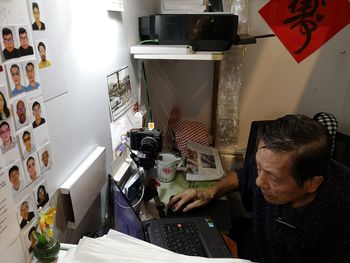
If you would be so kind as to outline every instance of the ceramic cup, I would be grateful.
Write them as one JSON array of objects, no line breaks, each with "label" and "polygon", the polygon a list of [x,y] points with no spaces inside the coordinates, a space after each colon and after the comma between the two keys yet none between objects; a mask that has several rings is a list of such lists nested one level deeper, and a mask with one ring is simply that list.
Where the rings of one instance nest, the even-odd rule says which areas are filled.
[{"label": "ceramic cup", "polygon": [[178,158],[172,154],[167,153],[163,153],[159,155],[162,156],[162,160],[157,160],[157,165],[158,179],[162,182],[170,182],[174,180],[177,167],[178,167],[181,161],[181,158]]}]

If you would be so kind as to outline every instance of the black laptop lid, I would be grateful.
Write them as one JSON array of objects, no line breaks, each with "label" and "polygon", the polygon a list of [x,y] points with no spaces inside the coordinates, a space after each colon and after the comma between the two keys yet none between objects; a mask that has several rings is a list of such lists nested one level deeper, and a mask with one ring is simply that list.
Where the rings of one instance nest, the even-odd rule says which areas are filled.
[{"label": "black laptop lid", "polygon": [[110,193],[113,197],[111,201],[113,202],[114,218],[114,229],[118,231],[134,237],[139,239],[144,240],[144,234],[143,230],[142,223],[138,216],[130,205],[125,196],[115,181],[113,180],[110,186],[112,191]]}]

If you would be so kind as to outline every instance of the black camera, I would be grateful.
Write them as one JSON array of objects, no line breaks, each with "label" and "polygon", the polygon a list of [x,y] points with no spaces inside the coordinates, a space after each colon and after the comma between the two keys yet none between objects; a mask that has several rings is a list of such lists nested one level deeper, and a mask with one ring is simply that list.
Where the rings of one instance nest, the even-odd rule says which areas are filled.
[{"label": "black camera", "polygon": [[162,151],[162,131],[158,129],[148,130],[150,129],[145,128],[141,128],[139,129],[132,129],[128,132],[128,136],[130,139],[130,147],[132,150],[136,150],[141,152],[147,155],[155,155]]}]

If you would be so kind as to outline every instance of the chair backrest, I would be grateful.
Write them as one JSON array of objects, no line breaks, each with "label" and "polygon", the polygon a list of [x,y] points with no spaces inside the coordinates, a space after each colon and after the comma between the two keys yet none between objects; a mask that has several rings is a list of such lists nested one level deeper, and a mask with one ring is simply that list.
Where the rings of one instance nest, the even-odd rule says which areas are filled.
[{"label": "chair backrest", "polygon": [[338,128],[338,122],[336,118],[333,114],[324,112],[320,112],[315,115],[314,115],[313,119],[316,120],[326,128],[327,128],[328,131],[330,136],[331,152],[330,151],[331,156],[333,156],[335,145],[335,138]]},{"label": "chair backrest", "polygon": [[333,159],[338,161],[344,164],[345,165],[350,167],[350,136],[344,134],[339,132],[337,132],[335,138],[333,157]]},{"label": "chair backrest", "polygon": [[257,137],[259,129],[264,125],[268,124],[269,123],[273,121],[271,120],[263,120],[259,121],[253,121],[251,124],[251,126],[245,155],[245,159],[244,164],[248,158],[256,152],[258,145]]}]

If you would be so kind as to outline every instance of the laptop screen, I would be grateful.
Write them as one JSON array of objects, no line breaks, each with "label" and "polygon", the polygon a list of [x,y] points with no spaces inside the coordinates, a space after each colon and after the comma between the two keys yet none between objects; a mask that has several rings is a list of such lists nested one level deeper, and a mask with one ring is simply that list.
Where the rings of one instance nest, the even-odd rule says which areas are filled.
[{"label": "laptop screen", "polygon": [[124,194],[113,179],[114,183],[110,186],[114,189],[111,194],[113,194],[114,217],[114,229],[118,231],[137,238],[143,240],[144,240],[144,235],[141,221],[138,216],[128,202]]}]

